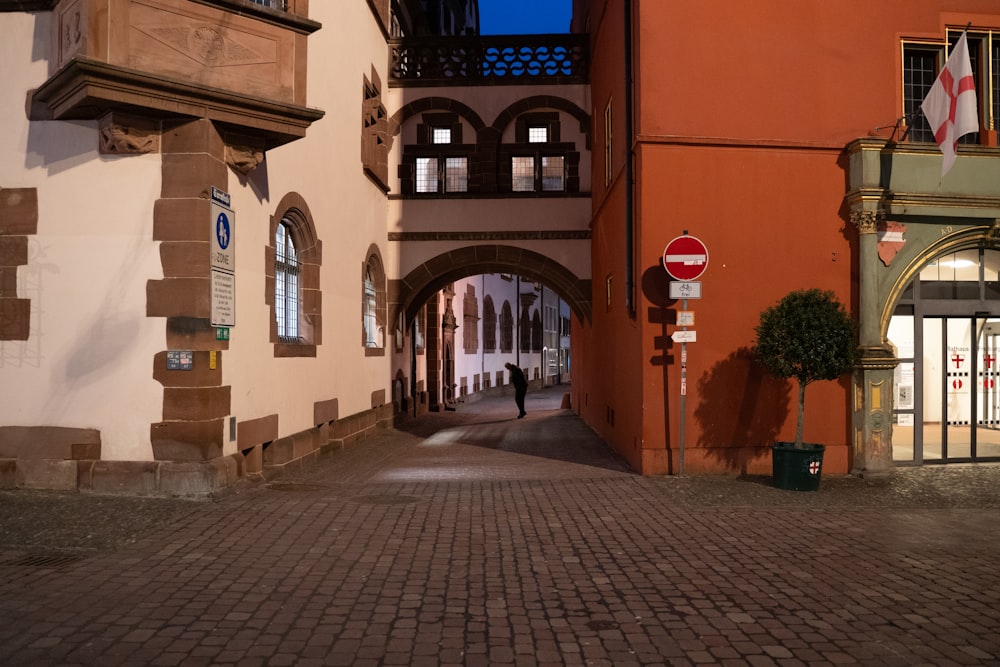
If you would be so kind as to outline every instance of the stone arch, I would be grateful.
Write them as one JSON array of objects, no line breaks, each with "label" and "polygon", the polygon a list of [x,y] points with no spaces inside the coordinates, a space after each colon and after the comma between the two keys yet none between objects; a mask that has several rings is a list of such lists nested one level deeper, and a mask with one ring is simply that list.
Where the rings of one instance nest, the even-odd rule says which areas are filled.
[{"label": "stone arch", "polygon": [[590,115],[576,104],[564,98],[547,95],[539,95],[521,99],[509,106],[498,114],[491,127],[499,134],[519,115],[538,108],[550,108],[562,111],[574,117],[580,122],[580,126],[586,138],[586,148],[590,150],[592,141],[592,131]]},{"label": "stone arch", "polygon": [[393,316],[397,317],[401,309],[405,313],[406,322],[412,321],[424,304],[445,285],[465,277],[485,273],[512,273],[541,282],[551,288],[568,304],[575,315],[582,321],[590,322],[592,301],[590,279],[581,279],[559,263],[539,253],[523,248],[501,245],[478,245],[458,248],[429,259],[394,284]]},{"label": "stone arch", "polygon": [[399,132],[404,122],[415,115],[426,111],[435,110],[450,111],[455,113],[466,120],[478,134],[486,125],[477,112],[467,105],[451,98],[432,96],[418,99],[405,105],[393,114],[388,123],[388,139],[390,147],[394,138]]},{"label": "stone arch", "polygon": [[960,250],[975,248],[984,243],[991,246],[997,245],[990,235],[991,228],[984,226],[973,226],[959,229],[928,244],[906,264],[902,266],[888,291],[879,316],[879,335],[883,342],[887,341],[889,324],[898,302],[906,288],[931,259],[944,254]]}]

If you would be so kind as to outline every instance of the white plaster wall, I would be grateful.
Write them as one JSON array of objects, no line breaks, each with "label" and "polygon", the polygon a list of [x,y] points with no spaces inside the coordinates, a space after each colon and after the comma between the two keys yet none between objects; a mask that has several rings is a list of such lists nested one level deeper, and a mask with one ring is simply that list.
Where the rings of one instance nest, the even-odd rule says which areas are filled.
[{"label": "white plaster wall", "polygon": [[[533,291],[533,284],[516,279],[505,280],[498,274],[481,274],[454,282],[455,293],[453,308],[459,327],[455,334],[455,382],[461,386],[461,378],[466,376],[468,392],[472,392],[474,375],[486,373],[495,387],[496,371],[504,370],[504,384],[509,384],[509,374],[504,367],[507,362],[529,369],[529,379],[534,378],[534,368],[540,368],[540,353],[519,352],[519,308],[518,288],[523,292]],[[464,297],[468,285],[474,286],[477,302],[477,335],[479,344],[477,353],[465,353],[463,344],[465,317]],[[483,353],[483,306],[486,294],[492,297],[497,317],[496,350],[491,353]],[[509,352],[500,352],[501,337],[499,322],[504,301],[509,301],[514,318],[513,349]],[[540,304],[540,299],[528,309],[532,317]]]},{"label": "white plaster wall", "polygon": [[152,356],[165,347],[164,320],[145,317],[145,282],[162,277],[157,245],[152,239],[152,208],[160,188],[160,156],[99,156],[97,122],[29,122],[25,114],[26,93],[46,80],[50,13],[32,13],[0,13],[0,90],[0,116],[6,120],[0,141],[0,187],[38,188],[39,214],[37,234],[29,237],[29,264],[18,269],[18,297],[31,299],[31,327],[28,341],[0,341],[0,425],[80,427],[101,430],[103,459],[151,460],[150,424],[162,419],[162,387],[152,377]]},{"label": "white plaster wall", "polygon": [[[375,65],[385,93],[388,81],[386,44],[366,2],[324,2],[310,4],[310,17],[322,23],[323,28],[309,37],[308,106],[324,109],[326,116],[309,127],[306,138],[269,151],[265,162],[246,180],[231,174],[229,187],[237,217],[237,326],[231,330],[230,350],[224,354],[224,383],[232,385],[232,411],[238,422],[279,413],[279,432],[283,436],[313,427],[313,403],[337,398],[341,417],[371,409],[371,392],[384,389],[387,403],[391,401],[390,362],[392,355],[392,338],[387,331],[385,357],[366,357],[362,342],[362,266],[371,243],[380,246],[387,276],[395,276],[399,271],[389,263],[385,228],[387,207],[385,195],[363,172],[360,158],[363,82]],[[306,200],[324,250],[321,276],[323,328],[316,358],[275,358],[268,336],[270,312],[264,301],[264,249],[268,244],[268,223],[282,197],[293,190]]]}]

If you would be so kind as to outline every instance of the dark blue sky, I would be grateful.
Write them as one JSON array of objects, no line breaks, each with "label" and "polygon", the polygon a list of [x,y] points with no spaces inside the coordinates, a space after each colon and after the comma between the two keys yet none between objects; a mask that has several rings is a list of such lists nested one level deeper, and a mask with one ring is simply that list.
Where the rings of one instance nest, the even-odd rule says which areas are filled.
[{"label": "dark blue sky", "polygon": [[569,31],[572,5],[572,0],[479,0],[481,33],[485,35],[506,34],[528,34],[565,33]]}]

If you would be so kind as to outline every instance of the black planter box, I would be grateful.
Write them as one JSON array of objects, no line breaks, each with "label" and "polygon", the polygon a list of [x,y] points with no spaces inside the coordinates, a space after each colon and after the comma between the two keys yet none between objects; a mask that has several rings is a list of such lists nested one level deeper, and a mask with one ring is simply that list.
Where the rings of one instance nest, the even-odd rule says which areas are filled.
[{"label": "black planter box", "polygon": [[780,442],[772,445],[773,482],[777,488],[800,491],[816,491],[819,487],[825,446],[820,444],[804,444],[798,448],[793,443],[785,442]]}]

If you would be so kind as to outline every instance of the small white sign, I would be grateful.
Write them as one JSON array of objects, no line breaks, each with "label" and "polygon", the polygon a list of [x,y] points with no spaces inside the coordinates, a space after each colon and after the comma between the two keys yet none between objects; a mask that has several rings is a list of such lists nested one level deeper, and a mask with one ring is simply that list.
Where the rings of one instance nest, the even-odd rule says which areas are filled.
[{"label": "small white sign", "polygon": [[686,331],[675,331],[671,337],[674,342],[684,343],[697,341],[696,331],[692,330]]},{"label": "small white sign", "polygon": [[235,276],[231,273],[212,269],[211,274],[211,325],[217,327],[235,327]]},{"label": "small white sign", "polygon": [[677,314],[677,325],[682,326],[695,326],[695,315],[694,311],[679,311]]},{"label": "small white sign", "polygon": [[671,281],[669,285],[669,297],[672,299],[698,299],[702,298],[702,286],[701,282],[695,281]]}]

